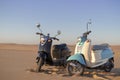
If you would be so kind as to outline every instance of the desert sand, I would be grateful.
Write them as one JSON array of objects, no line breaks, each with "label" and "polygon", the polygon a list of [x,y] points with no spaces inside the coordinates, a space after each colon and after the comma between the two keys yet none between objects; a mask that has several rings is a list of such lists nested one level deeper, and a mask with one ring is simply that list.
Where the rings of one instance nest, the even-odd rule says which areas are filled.
[{"label": "desert sand", "polygon": [[[112,46],[112,48],[115,53],[115,66],[112,70],[111,72],[107,73],[100,71],[86,70],[85,74],[82,76],[77,75],[69,76],[68,75],[65,69],[61,67],[49,66],[43,66],[43,71],[38,73],[37,73],[34,71],[36,67],[36,63],[37,49],[37,45],[31,45],[13,44],[0,44],[0,80],[120,80],[120,46]],[[74,46],[69,46],[70,50],[71,48],[72,54],[74,51]]]}]

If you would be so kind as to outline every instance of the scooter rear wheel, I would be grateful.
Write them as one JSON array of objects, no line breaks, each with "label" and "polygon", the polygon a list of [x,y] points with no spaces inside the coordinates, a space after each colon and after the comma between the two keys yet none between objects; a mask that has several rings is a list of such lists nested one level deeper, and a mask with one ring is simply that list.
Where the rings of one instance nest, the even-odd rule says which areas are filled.
[{"label": "scooter rear wheel", "polygon": [[104,71],[106,72],[110,72],[112,69],[114,65],[114,61],[113,60],[109,60],[111,61],[108,61],[105,65]]},{"label": "scooter rear wheel", "polygon": [[67,63],[67,67],[66,67],[68,72],[70,76],[75,74],[82,75],[83,75],[84,71],[84,67],[77,61],[71,61]]}]

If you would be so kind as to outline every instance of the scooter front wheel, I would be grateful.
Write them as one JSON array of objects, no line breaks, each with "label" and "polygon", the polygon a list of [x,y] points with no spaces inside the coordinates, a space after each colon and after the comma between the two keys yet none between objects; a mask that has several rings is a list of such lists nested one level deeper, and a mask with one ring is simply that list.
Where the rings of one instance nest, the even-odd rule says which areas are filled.
[{"label": "scooter front wheel", "polygon": [[83,75],[84,71],[84,67],[77,61],[71,61],[67,63],[67,68],[66,66],[67,70],[68,74],[69,72],[69,75],[80,74],[78,75]]},{"label": "scooter front wheel", "polygon": [[42,65],[43,67],[43,60],[44,59],[40,58],[37,64],[36,72],[40,72],[41,70]]}]

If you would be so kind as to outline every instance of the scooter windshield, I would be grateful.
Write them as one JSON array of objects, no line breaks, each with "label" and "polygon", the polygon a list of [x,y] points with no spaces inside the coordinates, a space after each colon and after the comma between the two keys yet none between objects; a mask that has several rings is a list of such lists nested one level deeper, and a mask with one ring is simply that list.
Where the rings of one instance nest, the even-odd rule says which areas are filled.
[{"label": "scooter windshield", "polygon": [[84,43],[87,39],[86,37],[82,36],[81,38],[80,36],[78,43],[79,41],[79,45],[83,45]]},{"label": "scooter windshield", "polygon": [[88,39],[84,36],[83,36],[79,38],[77,43],[76,46],[75,50],[75,54],[78,54],[82,52],[82,48],[84,44],[84,42]]}]

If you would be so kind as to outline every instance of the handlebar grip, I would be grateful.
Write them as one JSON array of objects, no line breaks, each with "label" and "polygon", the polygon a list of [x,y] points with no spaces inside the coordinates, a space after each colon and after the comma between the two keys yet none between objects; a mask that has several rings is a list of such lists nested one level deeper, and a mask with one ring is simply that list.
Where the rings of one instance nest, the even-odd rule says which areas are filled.
[{"label": "handlebar grip", "polygon": [[40,35],[38,34],[40,33],[36,32],[37,35]]},{"label": "handlebar grip", "polygon": [[91,31],[88,31],[87,34],[91,33]]},{"label": "handlebar grip", "polygon": [[59,41],[59,39],[55,37],[53,37],[53,39]]},{"label": "handlebar grip", "polygon": [[83,33],[83,37],[84,36],[90,35],[88,34],[92,32],[90,31],[86,31],[88,32]]},{"label": "handlebar grip", "polygon": [[57,42],[58,41],[60,40],[56,38]]},{"label": "handlebar grip", "polygon": [[36,32],[37,35],[44,35],[42,33]]}]

